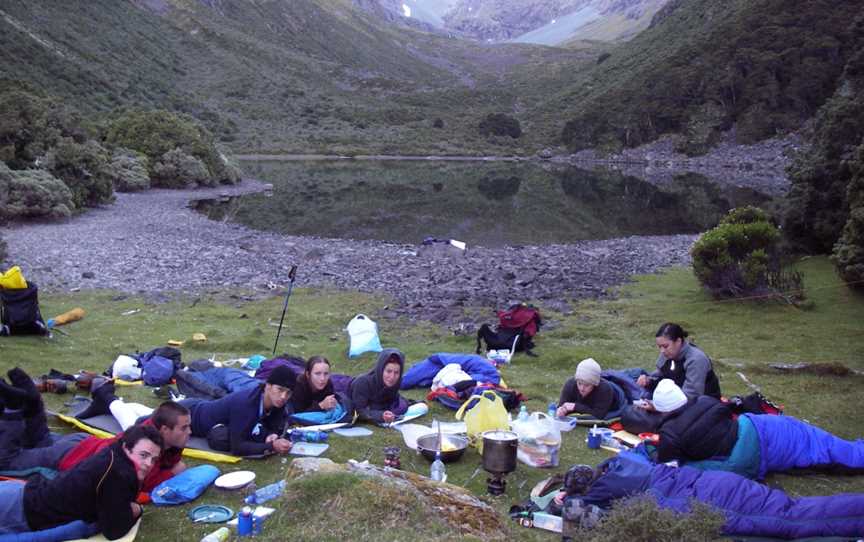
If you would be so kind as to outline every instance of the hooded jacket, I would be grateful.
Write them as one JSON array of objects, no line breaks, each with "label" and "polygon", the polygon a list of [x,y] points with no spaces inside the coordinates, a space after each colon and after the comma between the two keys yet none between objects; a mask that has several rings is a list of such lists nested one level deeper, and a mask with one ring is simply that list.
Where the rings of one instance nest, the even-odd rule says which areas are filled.
[{"label": "hooded jacket", "polygon": [[[379,355],[375,367],[367,373],[354,379],[349,388],[349,393],[355,408],[361,419],[373,421],[378,423],[383,422],[383,413],[388,410],[393,411],[399,404],[400,400],[399,391],[404,369],[404,356],[398,349],[385,349]],[[400,376],[393,387],[385,387],[383,380],[384,367],[391,361],[397,361],[400,366]]]},{"label": "hooded jacket", "polygon": [[665,415],[659,427],[660,441],[658,447],[658,462],[666,462],[672,460],[702,460],[717,456],[728,456],[736,443],[738,426],[737,422],[732,419],[732,413],[728,405],[712,397],[702,396],[696,398],[690,398],[685,406]]}]

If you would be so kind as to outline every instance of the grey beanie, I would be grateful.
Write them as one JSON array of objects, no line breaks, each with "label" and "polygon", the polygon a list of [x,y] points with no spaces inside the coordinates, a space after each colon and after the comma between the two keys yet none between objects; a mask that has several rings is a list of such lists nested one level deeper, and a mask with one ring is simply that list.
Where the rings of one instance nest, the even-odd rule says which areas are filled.
[{"label": "grey beanie", "polygon": [[588,358],[583,360],[578,364],[575,375],[576,380],[581,380],[595,386],[599,384],[601,377],[601,368],[597,361],[592,358]]}]

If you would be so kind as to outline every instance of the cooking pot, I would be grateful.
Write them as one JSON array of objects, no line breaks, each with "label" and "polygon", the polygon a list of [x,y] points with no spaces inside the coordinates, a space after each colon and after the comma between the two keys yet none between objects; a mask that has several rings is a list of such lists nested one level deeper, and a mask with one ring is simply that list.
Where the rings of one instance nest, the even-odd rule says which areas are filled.
[{"label": "cooking pot", "polygon": [[481,433],[481,437],[483,442],[482,461],[483,468],[488,472],[495,474],[504,474],[509,473],[515,470],[516,466],[518,442],[518,436],[515,432],[502,430],[491,430]]},{"label": "cooking pot", "polygon": [[[468,439],[461,436],[444,434],[442,437],[441,459],[443,463],[447,463],[457,461],[464,453],[468,445]],[[438,450],[438,435],[434,433],[422,436],[417,439],[417,449],[429,462],[434,461]]]}]

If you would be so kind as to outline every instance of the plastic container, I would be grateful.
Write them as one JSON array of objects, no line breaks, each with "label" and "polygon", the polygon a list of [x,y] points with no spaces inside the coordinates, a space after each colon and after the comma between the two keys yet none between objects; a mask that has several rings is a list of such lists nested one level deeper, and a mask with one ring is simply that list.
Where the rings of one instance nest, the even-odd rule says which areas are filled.
[{"label": "plastic container", "polygon": [[445,478],[446,474],[445,465],[441,460],[440,451],[436,453],[435,459],[431,465],[430,470],[430,477],[433,481],[442,482]]},{"label": "plastic container", "polygon": [[278,497],[284,492],[285,484],[284,479],[263,487],[246,497],[244,502],[251,505],[263,503]]},{"label": "plastic container", "polygon": [[221,527],[202,538],[200,542],[223,542],[227,541],[230,535],[230,530],[226,527]]},{"label": "plastic container", "polygon": [[542,529],[558,533],[561,533],[563,529],[563,520],[561,516],[557,516],[543,512],[533,512],[532,519],[533,527]]},{"label": "plastic container", "polygon": [[307,431],[300,429],[294,429],[289,434],[289,439],[293,442],[309,442],[314,443],[323,442],[327,442],[329,435],[323,431]]}]

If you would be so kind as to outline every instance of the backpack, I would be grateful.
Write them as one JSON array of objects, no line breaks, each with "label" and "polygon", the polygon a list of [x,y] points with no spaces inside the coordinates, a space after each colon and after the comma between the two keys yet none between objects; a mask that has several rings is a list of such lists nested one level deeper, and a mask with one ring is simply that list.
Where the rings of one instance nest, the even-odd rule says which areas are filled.
[{"label": "backpack", "polygon": [[481,354],[481,341],[486,344],[486,350],[494,350],[505,349],[511,352],[525,352],[529,355],[534,355],[531,351],[534,347],[533,338],[542,325],[542,321],[539,310],[532,306],[523,304],[516,304],[504,311],[497,311],[499,322],[497,328],[494,332],[488,324],[483,324],[478,331],[476,353]]},{"label": "backpack", "polygon": [[169,383],[174,376],[176,370],[182,368],[182,364],[180,361],[181,354],[179,350],[171,347],[160,347],[140,355],[137,358],[142,368],[142,379],[145,385],[150,386],[161,386]]},{"label": "backpack", "polygon": [[38,286],[31,281],[26,288],[6,289],[0,289],[0,321],[2,325],[0,329],[0,335],[19,335],[28,334],[47,335],[49,331],[40,313],[38,299]]}]

